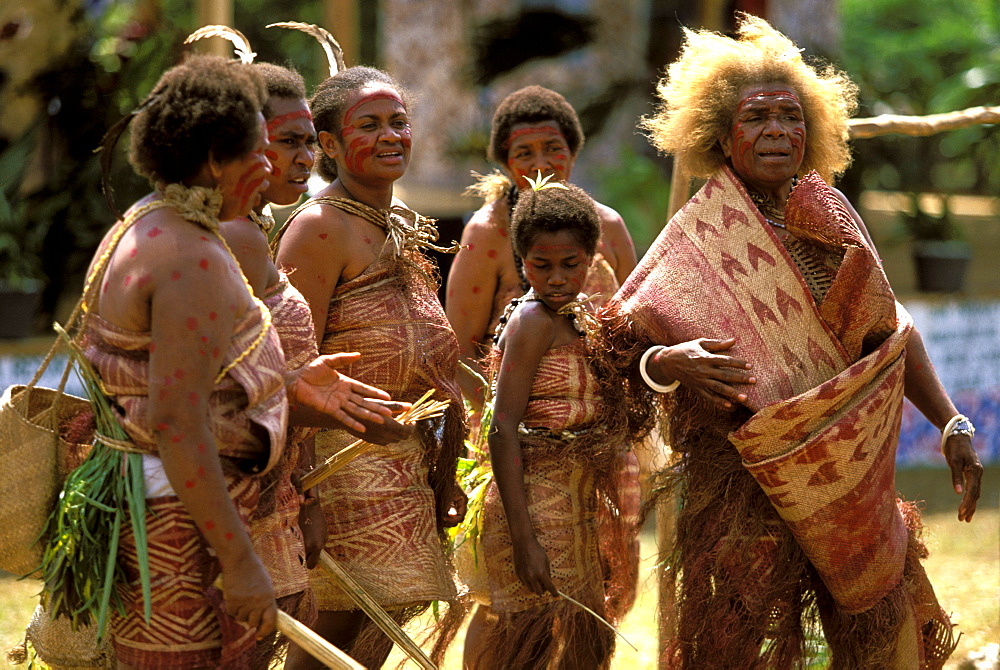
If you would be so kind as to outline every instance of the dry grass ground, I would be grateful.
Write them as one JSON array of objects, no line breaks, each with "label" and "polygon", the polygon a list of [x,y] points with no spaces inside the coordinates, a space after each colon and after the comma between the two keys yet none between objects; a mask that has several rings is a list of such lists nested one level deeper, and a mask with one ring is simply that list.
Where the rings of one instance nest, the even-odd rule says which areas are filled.
[{"label": "dry grass ground", "polygon": [[[983,500],[973,524],[960,524],[951,509],[958,501],[941,496],[928,501],[925,519],[931,556],[925,565],[944,608],[951,613],[962,634],[958,649],[947,667],[951,670],[961,670],[960,662],[969,652],[1000,641],[1000,512],[995,491]],[[643,565],[639,600],[620,631],[638,650],[634,650],[620,640],[612,667],[621,670],[641,670],[656,667],[656,588],[653,570],[655,563],[655,541],[650,531],[642,537]],[[21,641],[24,627],[36,602],[38,582],[19,582],[11,576],[0,577],[0,646],[7,648]],[[917,491],[947,491],[947,474],[933,470],[930,474],[901,477],[900,488],[909,493],[908,488]],[[461,666],[461,635],[447,657],[444,670],[458,670]],[[997,468],[992,468],[987,480],[996,481]],[[402,659],[395,650],[392,659]]]}]

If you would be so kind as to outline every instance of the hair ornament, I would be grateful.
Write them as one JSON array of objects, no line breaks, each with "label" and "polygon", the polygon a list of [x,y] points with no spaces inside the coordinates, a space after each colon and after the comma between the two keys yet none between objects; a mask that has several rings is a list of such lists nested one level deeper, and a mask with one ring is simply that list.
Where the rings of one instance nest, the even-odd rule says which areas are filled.
[{"label": "hair ornament", "polygon": [[558,181],[552,182],[549,181],[555,176],[554,173],[548,175],[542,178],[540,169],[538,168],[535,180],[528,176],[524,177],[534,191],[540,191],[549,188],[554,188],[569,189],[566,185]]},{"label": "hair ornament", "polygon": [[319,41],[327,57],[331,77],[346,68],[343,56],[343,50],[335,38],[325,29],[316,25],[297,22],[278,22],[266,26],[265,28],[280,27],[298,30],[310,35]]},{"label": "hair ornament", "polygon": [[114,201],[114,193],[110,178],[110,174],[115,147],[128,126],[137,115],[159,99],[159,90],[154,90],[137,106],[108,129],[102,138],[100,145],[94,152],[101,152],[100,162],[101,172],[101,186],[107,203],[111,211],[117,219],[122,219],[122,215]]},{"label": "hair ornament", "polygon": [[208,25],[198,29],[192,33],[185,39],[184,44],[190,44],[201,39],[212,37],[220,37],[229,41],[234,44],[236,56],[245,64],[252,64],[254,57],[257,55],[252,49],[247,38],[239,31],[233,28],[223,25]]}]

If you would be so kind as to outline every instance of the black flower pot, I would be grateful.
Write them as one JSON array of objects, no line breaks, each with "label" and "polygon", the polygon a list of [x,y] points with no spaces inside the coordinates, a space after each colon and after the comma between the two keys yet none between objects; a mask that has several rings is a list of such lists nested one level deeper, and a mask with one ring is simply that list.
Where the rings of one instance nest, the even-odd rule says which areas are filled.
[{"label": "black flower pot", "polygon": [[966,273],[971,256],[971,248],[967,242],[957,240],[943,241],[926,241],[916,241],[913,252],[918,290],[922,292],[958,292],[962,290]]}]

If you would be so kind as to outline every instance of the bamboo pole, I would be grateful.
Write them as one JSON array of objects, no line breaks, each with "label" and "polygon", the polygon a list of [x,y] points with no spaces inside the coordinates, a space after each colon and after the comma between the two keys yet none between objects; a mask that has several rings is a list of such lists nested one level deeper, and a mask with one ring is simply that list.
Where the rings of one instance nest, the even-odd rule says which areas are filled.
[{"label": "bamboo pole", "polygon": [[402,629],[398,624],[324,549],[320,556],[320,563],[341,589],[353,600],[355,604],[379,626],[381,630],[415,662],[426,670],[436,670],[437,666],[427,657],[423,651]]},{"label": "bamboo pole", "polygon": [[[277,612],[276,630],[284,635],[326,666],[335,670],[365,670],[364,666],[279,608]],[[219,575],[213,585],[224,593],[224,581],[223,576]]]},{"label": "bamboo pole", "polygon": [[360,14],[357,0],[327,0],[324,4],[324,16],[325,28],[335,35],[343,50],[344,59],[347,65],[351,66],[360,64]]},{"label": "bamboo pole", "polygon": [[978,124],[993,124],[1000,123],[1000,106],[986,107],[980,106],[954,112],[921,116],[880,115],[876,117],[851,119],[847,122],[851,139],[865,139],[887,134],[901,134],[913,136],[925,136]]},{"label": "bamboo pole", "polygon": [[341,650],[333,645],[303,624],[279,609],[277,620],[277,630],[326,666],[335,670],[366,670],[363,666]]},{"label": "bamboo pole", "polygon": [[676,156],[673,161],[673,168],[670,187],[670,194],[667,217],[667,221],[689,200],[690,180],[690,175],[679,167]]},{"label": "bamboo pole", "polygon": [[[232,0],[198,0],[197,7],[197,14],[200,26],[211,25],[222,25],[231,26],[233,21],[233,11]],[[231,56],[232,45],[224,39],[216,38],[207,41],[204,48],[207,53],[227,58]]]}]

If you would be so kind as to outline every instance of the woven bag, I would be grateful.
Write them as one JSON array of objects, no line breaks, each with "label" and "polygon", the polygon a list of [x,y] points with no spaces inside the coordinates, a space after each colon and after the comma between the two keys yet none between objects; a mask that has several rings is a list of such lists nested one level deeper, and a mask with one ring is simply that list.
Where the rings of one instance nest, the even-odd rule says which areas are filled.
[{"label": "woven bag", "polygon": [[0,499],[0,569],[19,575],[39,576],[35,572],[41,563],[43,546],[38,540],[54,507],[62,483],[63,465],[68,455],[78,448],[59,438],[60,427],[83,412],[90,412],[89,401],[62,392],[65,382],[65,374],[59,389],[37,387],[34,380],[27,385],[15,385],[8,388],[0,400],[0,490],[4,491]]},{"label": "woven bag", "polygon": [[95,668],[110,669],[115,667],[113,646],[110,635],[106,635],[102,643],[98,646],[95,625],[82,625],[73,631],[69,618],[63,617],[52,620],[43,606],[37,605],[26,631],[26,637],[41,660],[49,666],[64,670],[91,669]]}]

